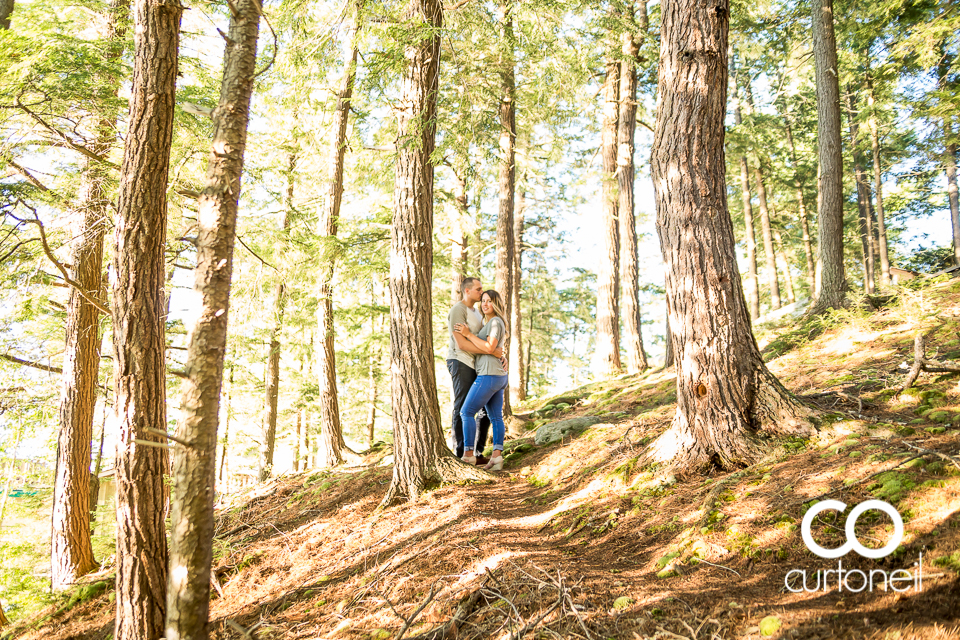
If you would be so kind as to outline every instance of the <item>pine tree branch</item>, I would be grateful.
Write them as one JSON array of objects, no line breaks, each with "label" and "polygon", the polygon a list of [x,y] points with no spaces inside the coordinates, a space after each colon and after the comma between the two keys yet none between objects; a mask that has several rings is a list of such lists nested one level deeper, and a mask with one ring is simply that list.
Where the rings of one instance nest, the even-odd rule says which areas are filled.
[{"label": "pine tree branch", "polygon": [[[76,290],[85,299],[100,312],[108,317],[112,316],[110,312],[102,302],[92,295],[85,291],[81,285],[72,279],[64,266],[54,255],[47,240],[44,226],[37,215],[35,210],[28,206],[33,212],[35,217],[33,219],[27,218],[21,219],[11,215],[15,219],[19,222],[33,224],[37,225],[40,235],[40,239],[45,253],[48,258],[60,272],[65,282]],[[20,200],[21,204],[27,205]]]},{"label": "pine tree branch", "polygon": [[63,372],[62,368],[47,365],[22,359],[8,354],[0,354],[0,359],[2,359],[17,364],[52,373],[60,374]]}]

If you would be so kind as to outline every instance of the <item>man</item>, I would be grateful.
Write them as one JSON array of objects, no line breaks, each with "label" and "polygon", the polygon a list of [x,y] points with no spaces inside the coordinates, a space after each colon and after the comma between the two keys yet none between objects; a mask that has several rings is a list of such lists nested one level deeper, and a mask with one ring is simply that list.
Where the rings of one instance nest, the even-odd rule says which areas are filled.
[{"label": "man", "polygon": [[[453,330],[454,325],[461,323],[468,325],[474,334],[480,331],[483,317],[476,309],[476,305],[481,299],[483,289],[480,279],[471,277],[464,280],[461,286],[462,300],[454,305],[448,314],[448,327],[449,345],[446,362],[452,380],[454,394],[452,428],[456,444],[456,457],[462,458],[465,448],[474,448],[474,443],[464,443],[463,427],[460,412],[469,391],[477,376],[475,366],[475,354],[481,353],[471,342]],[[490,419],[485,414],[478,420],[476,451],[481,453],[485,447],[490,425]],[[477,455],[477,465],[485,465],[489,460],[481,455]],[[494,355],[502,358],[502,349],[498,348]]]}]

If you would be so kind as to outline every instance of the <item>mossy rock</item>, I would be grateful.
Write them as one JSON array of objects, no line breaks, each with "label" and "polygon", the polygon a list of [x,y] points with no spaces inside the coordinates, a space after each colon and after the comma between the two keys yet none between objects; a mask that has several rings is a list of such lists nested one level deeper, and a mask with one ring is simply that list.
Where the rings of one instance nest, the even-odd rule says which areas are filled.
[{"label": "mossy rock", "polygon": [[940,435],[946,432],[945,427],[929,427],[924,430],[932,435]]},{"label": "mossy rock", "polygon": [[853,451],[849,453],[848,457],[854,458],[859,457],[863,455],[862,452],[858,451]]},{"label": "mossy rock", "polygon": [[[915,412],[915,414],[929,419],[929,416],[937,411],[938,409],[924,405],[918,408]],[[924,409],[921,411],[920,409]]]},{"label": "mossy rock", "polygon": [[664,579],[679,576],[679,573],[673,568],[666,568],[656,573],[656,577],[660,579]]},{"label": "mossy rock", "polygon": [[616,599],[613,604],[613,608],[617,611],[622,611],[627,609],[632,606],[634,602],[633,598],[626,596],[621,596]]},{"label": "mossy rock", "polygon": [[934,389],[929,389],[920,392],[919,396],[921,400],[926,400],[930,398],[945,397],[946,394],[942,391]]},{"label": "mossy rock", "polygon": [[921,457],[916,459],[912,460],[904,465],[904,468],[910,469],[913,468],[919,469],[923,469],[926,465],[925,461]]},{"label": "mossy rock", "polygon": [[938,423],[947,423],[951,421],[953,417],[953,413],[946,411],[934,411],[927,415],[927,417],[930,421]]},{"label": "mossy rock", "polygon": [[671,552],[657,560],[656,565],[658,569],[662,569],[666,567],[676,558],[680,555],[678,552]]},{"label": "mossy rock", "polygon": [[901,436],[911,436],[917,433],[915,428],[909,427],[903,427],[897,430],[897,434]]},{"label": "mossy rock", "polygon": [[513,461],[522,458],[524,455],[524,453],[515,452],[504,455],[504,461]]}]

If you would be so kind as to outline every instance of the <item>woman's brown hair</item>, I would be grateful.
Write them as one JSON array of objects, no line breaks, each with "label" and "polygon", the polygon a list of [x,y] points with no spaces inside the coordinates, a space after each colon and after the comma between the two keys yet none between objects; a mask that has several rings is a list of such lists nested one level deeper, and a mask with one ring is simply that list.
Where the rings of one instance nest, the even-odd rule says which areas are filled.
[{"label": "woman's brown hair", "polygon": [[505,309],[504,309],[502,296],[494,289],[483,291],[483,295],[488,296],[493,306],[494,314],[500,318],[506,327]]}]

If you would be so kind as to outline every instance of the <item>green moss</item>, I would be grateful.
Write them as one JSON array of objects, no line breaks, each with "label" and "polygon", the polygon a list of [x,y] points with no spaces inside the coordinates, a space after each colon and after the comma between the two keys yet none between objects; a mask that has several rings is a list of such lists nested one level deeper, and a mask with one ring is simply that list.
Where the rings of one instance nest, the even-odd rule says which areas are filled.
[{"label": "green moss", "polygon": [[774,616],[767,616],[761,620],[759,626],[761,636],[767,637],[772,636],[780,630],[782,623],[778,617]]},{"label": "green moss", "polygon": [[940,435],[946,432],[945,427],[929,427],[924,430],[934,435]]},{"label": "green moss", "polygon": [[933,564],[942,568],[950,570],[960,574],[960,551],[956,551],[948,555],[941,556],[933,560]]},{"label": "green moss", "polygon": [[634,601],[631,597],[627,596],[621,596],[614,601],[613,608],[618,611],[622,611],[627,609],[633,605]]},{"label": "green moss", "polygon": [[904,496],[907,492],[915,487],[916,483],[907,475],[891,471],[878,476],[877,481],[868,488],[875,498],[886,501],[892,504],[897,504]]}]

